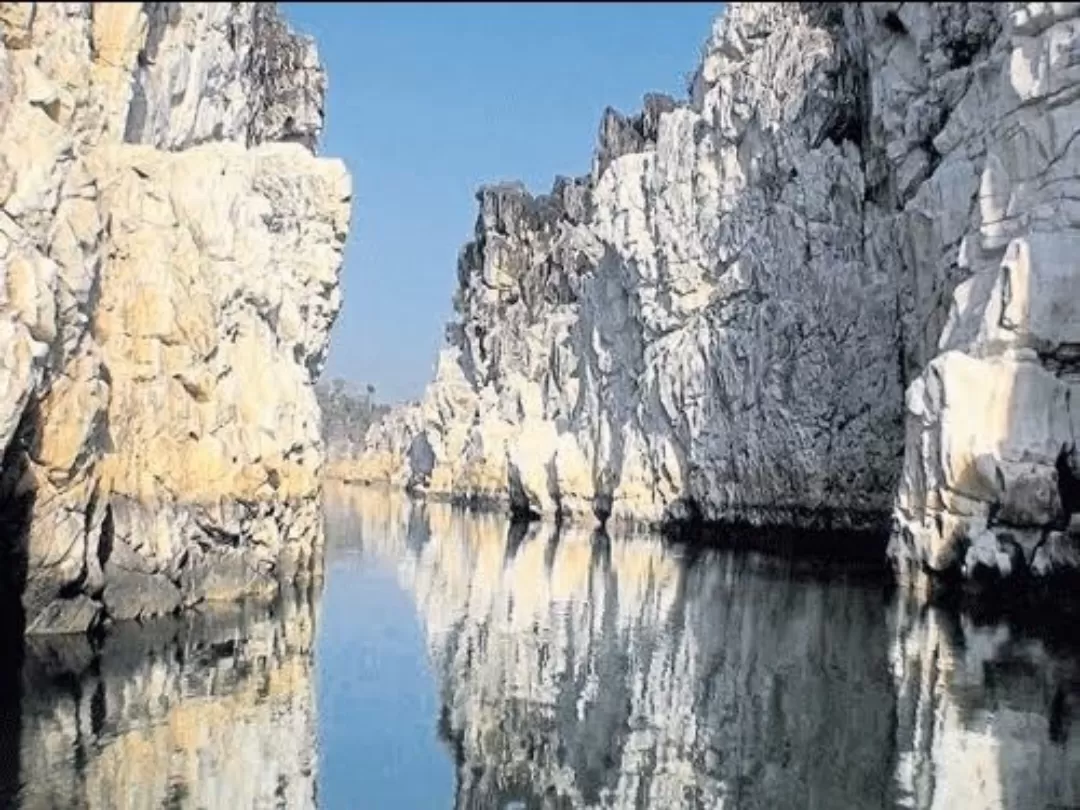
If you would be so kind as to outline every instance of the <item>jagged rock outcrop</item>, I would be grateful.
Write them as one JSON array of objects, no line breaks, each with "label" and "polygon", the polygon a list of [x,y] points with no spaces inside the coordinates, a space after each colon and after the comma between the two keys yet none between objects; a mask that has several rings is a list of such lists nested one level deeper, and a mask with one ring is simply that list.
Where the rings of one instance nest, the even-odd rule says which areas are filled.
[{"label": "jagged rock outcrop", "polygon": [[241,605],[183,617],[156,619],[145,625],[117,625],[97,650],[84,637],[58,636],[30,639],[17,688],[0,698],[5,705],[5,741],[12,745],[0,762],[0,799],[6,806],[147,809],[172,806],[315,808],[318,765],[312,653],[315,639],[315,611],[311,589],[286,588],[270,614]]},{"label": "jagged rock outcrop", "polygon": [[550,196],[534,197],[513,183],[481,189],[475,239],[461,253],[456,310],[434,377],[422,399],[373,428],[353,477],[456,498],[498,498],[516,510],[567,516],[621,516],[651,522],[698,520],[885,528],[893,516],[900,529],[890,549],[902,572],[976,570],[979,562],[1042,573],[1080,563],[1068,516],[1077,510],[1076,416],[1068,404],[1075,357],[1072,298],[1080,296],[1080,269],[1069,249],[1073,138],[1080,128],[1076,67],[1078,7],[1072,4],[765,4],[730,4],[714,27],[685,103],[650,96],[640,116],[605,113],[591,175],[557,182]]},{"label": "jagged rock outcrop", "polygon": [[[1034,3],[999,10],[1001,30],[985,58],[970,66],[970,82],[932,143],[941,163],[935,176],[950,167],[953,187],[941,186],[956,201],[945,210],[951,221],[950,257],[962,282],[956,288],[934,357],[908,387],[905,461],[897,509],[901,530],[893,540],[892,554],[907,571],[961,572],[970,577],[1028,574],[1044,577],[1080,570],[1080,410],[1080,253],[1080,219],[1075,201],[1080,191],[1080,5]],[[922,45],[917,27],[910,36]]]},{"label": "jagged rock outcrop", "polygon": [[324,77],[312,42],[289,33],[273,4],[5,4],[0,5],[0,387],[4,592],[23,607],[28,632],[81,631],[104,617],[123,619],[164,613],[199,601],[275,589],[278,580],[306,567],[317,542],[322,454],[313,384],[325,360],[329,331],[341,303],[337,279],[349,216],[350,180],[341,162],[316,159],[311,151],[322,124]]},{"label": "jagged rock outcrop", "polygon": [[431,446],[432,469],[405,464],[398,478],[433,493],[503,495],[517,508],[546,513],[615,515],[650,521],[687,518],[866,526],[881,523],[889,508],[898,471],[902,408],[901,370],[897,362],[896,285],[887,266],[866,261],[864,225],[868,215],[862,149],[867,106],[855,78],[863,71],[843,20],[787,4],[735,5],[719,19],[687,105],[651,97],[639,117],[605,114],[591,177],[558,183],[550,196],[534,199],[517,186],[482,189],[476,237],[459,261],[458,323],[453,325],[435,379],[422,401],[423,431],[415,440]]},{"label": "jagged rock outcrop", "polygon": [[1080,799],[1080,654],[1068,631],[1059,639],[1033,629],[922,605],[903,594],[884,600],[876,575],[864,579],[849,565],[826,574],[795,559],[737,551],[680,549],[645,533],[604,535],[573,526],[512,525],[500,514],[476,514],[358,487],[329,490],[328,542],[346,542],[396,568],[401,584],[416,600],[441,692],[440,731],[456,758],[458,809],[507,806],[596,808],[709,807],[732,803],[751,808],[992,808],[1074,806]]}]

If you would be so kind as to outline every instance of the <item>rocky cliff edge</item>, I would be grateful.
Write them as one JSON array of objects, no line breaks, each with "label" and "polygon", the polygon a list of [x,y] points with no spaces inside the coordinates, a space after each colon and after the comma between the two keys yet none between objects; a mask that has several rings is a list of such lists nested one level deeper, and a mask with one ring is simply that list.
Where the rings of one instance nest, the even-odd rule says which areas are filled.
[{"label": "rocky cliff edge", "polygon": [[312,153],[322,126],[325,79],[312,41],[289,32],[273,3],[2,3],[0,12],[0,441],[4,452],[0,480],[4,593],[23,615],[27,632],[82,631],[104,620],[145,617],[208,600],[268,591],[306,569],[320,541],[318,495],[322,460],[318,410],[313,390],[340,301],[338,275],[350,213],[350,179],[341,161],[318,159]]},{"label": "rocky cliff edge", "polygon": [[460,253],[454,320],[425,396],[375,425],[348,476],[466,500],[494,499],[522,512],[662,522],[696,520],[894,529],[890,553],[903,574],[1048,574],[1080,566],[1076,392],[1080,287],[1076,205],[1080,117],[1080,5],[1072,3],[735,4],[717,20],[684,102],[650,95],[637,116],[605,113],[590,175],[557,181],[551,193],[537,198],[515,183],[482,188],[475,237]]}]

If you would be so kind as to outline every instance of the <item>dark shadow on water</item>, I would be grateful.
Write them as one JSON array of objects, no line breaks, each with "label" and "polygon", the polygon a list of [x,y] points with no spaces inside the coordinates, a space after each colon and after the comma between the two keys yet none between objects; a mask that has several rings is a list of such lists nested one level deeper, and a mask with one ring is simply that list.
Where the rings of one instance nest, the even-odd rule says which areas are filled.
[{"label": "dark shadow on water", "polygon": [[947,614],[963,616],[975,626],[1007,626],[1013,633],[1039,639],[1062,653],[1080,652],[1080,578],[1062,575],[1048,581],[1022,575],[999,582],[993,588],[961,582],[930,581],[925,599],[926,605]]},{"label": "dark shadow on water", "polygon": [[529,535],[530,527],[536,528],[531,521],[525,520],[512,520],[509,525],[507,532],[505,555],[507,560],[512,559]]},{"label": "dark shadow on water", "polygon": [[20,675],[23,663],[23,646],[20,627],[0,629],[0,808],[14,807],[19,792],[20,778],[20,743],[22,727],[21,705],[22,697],[22,680]]},{"label": "dark shadow on water", "polygon": [[681,549],[686,558],[693,559],[707,552],[747,553],[757,555],[795,575],[850,578],[856,577],[881,583],[883,587],[889,587],[894,580],[884,554],[888,537],[884,533],[840,529],[830,530],[777,527],[766,528],[733,524],[689,523],[665,528],[663,535],[670,544]]}]

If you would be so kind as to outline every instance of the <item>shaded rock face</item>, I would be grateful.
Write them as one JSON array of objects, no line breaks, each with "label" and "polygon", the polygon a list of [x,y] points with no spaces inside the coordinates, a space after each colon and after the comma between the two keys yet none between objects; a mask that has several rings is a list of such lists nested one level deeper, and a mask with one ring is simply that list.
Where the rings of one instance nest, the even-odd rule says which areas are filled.
[{"label": "shaded rock face", "polygon": [[990,808],[1069,807],[1080,800],[1080,648],[1009,622],[924,606],[902,594],[885,599],[878,582],[848,565],[832,565],[825,576],[801,562],[754,553],[708,550],[690,554],[645,532],[592,532],[576,527],[513,526],[502,515],[477,515],[364,487],[329,490],[328,524],[397,568],[400,582],[416,599],[441,693],[440,733],[452,748],[457,764],[456,807],[621,808],[741,806],[755,808]]},{"label": "shaded rock face", "polygon": [[11,807],[147,808],[178,807],[316,807],[316,732],[312,664],[315,620],[312,591],[288,588],[275,604],[275,615],[240,604],[206,613],[154,620],[144,625],[117,624],[99,648],[79,636],[36,637],[29,641],[16,690],[3,694],[10,723],[7,755],[0,762],[0,801]]},{"label": "shaded rock face", "polygon": [[[482,189],[475,238],[461,253],[456,321],[416,420],[433,459],[429,469],[411,465],[406,454],[393,478],[437,494],[499,496],[521,511],[662,521],[692,516],[710,519],[872,526],[886,515],[896,477],[902,398],[895,344],[896,289],[885,269],[864,259],[865,194],[859,144],[823,135],[853,102],[843,81],[859,67],[845,48],[843,23],[819,24],[791,5],[735,5],[721,18],[708,45],[697,100],[689,105],[651,95],[637,117],[606,112],[591,176],[557,183],[550,195],[534,199],[517,185]],[[369,434],[373,478],[386,467],[387,448],[410,448],[414,440],[384,438],[410,419],[393,420]]]},{"label": "shaded rock face", "polygon": [[1023,558],[1022,568],[1040,574],[1080,562],[1067,517],[1077,508],[1076,418],[1069,406],[1076,340],[1069,332],[1080,277],[1069,243],[1072,150],[1080,107],[1075,98],[1076,9],[1071,4],[765,4],[730,4],[714,27],[685,104],[651,96],[637,117],[605,112],[591,176],[557,183],[551,195],[535,198],[514,184],[482,189],[475,239],[461,251],[455,320],[425,396],[371,429],[360,475],[438,495],[495,498],[522,512],[666,522],[690,519],[812,526],[901,527],[891,551],[901,571],[1015,569],[992,560]]},{"label": "shaded rock face", "polygon": [[955,274],[964,280],[955,288],[934,357],[908,387],[905,459],[896,514],[902,529],[893,543],[893,554],[906,570],[962,573],[970,577],[995,579],[1018,574],[1051,577],[1080,568],[1078,417],[1077,407],[1080,379],[1080,224],[1075,207],[1080,153],[1075,143],[1080,121],[1077,83],[1080,78],[1080,8],[1070,4],[1014,4],[985,63],[971,64],[972,80],[932,144],[942,160],[936,175],[951,165],[956,182],[950,194],[963,187],[965,205],[950,212]]},{"label": "shaded rock face", "polygon": [[340,306],[338,274],[349,217],[350,180],[341,162],[316,159],[311,151],[322,124],[323,75],[312,42],[289,33],[272,4],[0,4],[0,268],[0,444],[4,449],[0,487],[4,593],[21,607],[28,632],[80,631],[103,618],[146,617],[200,601],[269,590],[307,565],[318,541],[321,442],[313,384],[324,362],[330,328]]}]

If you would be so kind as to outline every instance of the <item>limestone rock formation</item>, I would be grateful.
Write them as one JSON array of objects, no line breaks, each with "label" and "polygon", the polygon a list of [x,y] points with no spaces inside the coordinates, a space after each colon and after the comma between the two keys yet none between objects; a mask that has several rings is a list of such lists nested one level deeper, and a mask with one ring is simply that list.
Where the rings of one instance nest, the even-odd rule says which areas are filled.
[{"label": "limestone rock formation", "polygon": [[[894,493],[902,428],[902,370],[898,363],[897,288],[890,265],[867,260],[865,226],[874,204],[866,188],[864,148],[869,121],[860,76],[866,71],[845,17],[786,4],[733,4],[717,21],[688,104],[650,95],[640,116],[605,115],[591,175],[557,182],[550,195],[534,198],[517,185],[481,189],[475,240],[461,252],[455,321],[434,380],[421,403],[421,431],[396,446],[426,445],[430,467],[403,458],[397,478],[433,493],[502,495],[516,508],[535,512],[626,517],[654,522],[685,518],[864,526],[882,524]],[[393,445],[377,428],[371,437],[373,463]]]},{"label": "limestone rock formation", "polygon": [[1080,569],[1080,411],[1080,252],[1080,211],[1075,205],[1080,185],[1080,9],[1079,5],[1032,3],[1000,9],[1002,31],[985,58],[970,68],[976,71],[932,144],[942,160],[934,178],[950,167],[953,184],[939,189],[955,196],[954,205],[941,206],[952,220],[949,257],[959,278],[934,356],[908,388],[905,460],[897,511],[901,526],[891,550],[905,570],[960,571],[970,577],[1029,574],[1042,578]]},{"label": "limestone rock formation", "polygon": [[181,605],[269,590],[307,565],[318,536],[321,442],[313,384],[325,360],[329,331],[341,303],[337,279],[349,216],[350,180],[341,162],[316,159],[311,152],[321,127],[325,80],[312,42],[288,32],[273,4],[152,3],[50,4],[0,3],[0,444],[4,449],[0,484],[4,593],[21,601],[28,632],[80,631],[103,617],[132,618],[170,612]]},{"label": "limestone rock formation", "polygon": [[535,197],[513,183],[481,189],[475,239],[460,254],[454,321],[425,396],[372,429],[352,477],[455,498],[496,498],[516,510],[567,516],[621,516],[651,522],[697,519],[774,524],[899,527],[890,551],[901,570],[1052,572],[1080,564],[1078,493],[1077,418],[1069,403],[1076,376],[1075,299],[1080,301],[1080,269],[1072,245],[1073,148],[1080,121],[1074,53],[1080,53],[1080,8],[1073,3],[735,4],[727,6],[708,41],[685,103],[650,95],[639,116],[605,113],[590,176],[557,181],[550,195]]}]

